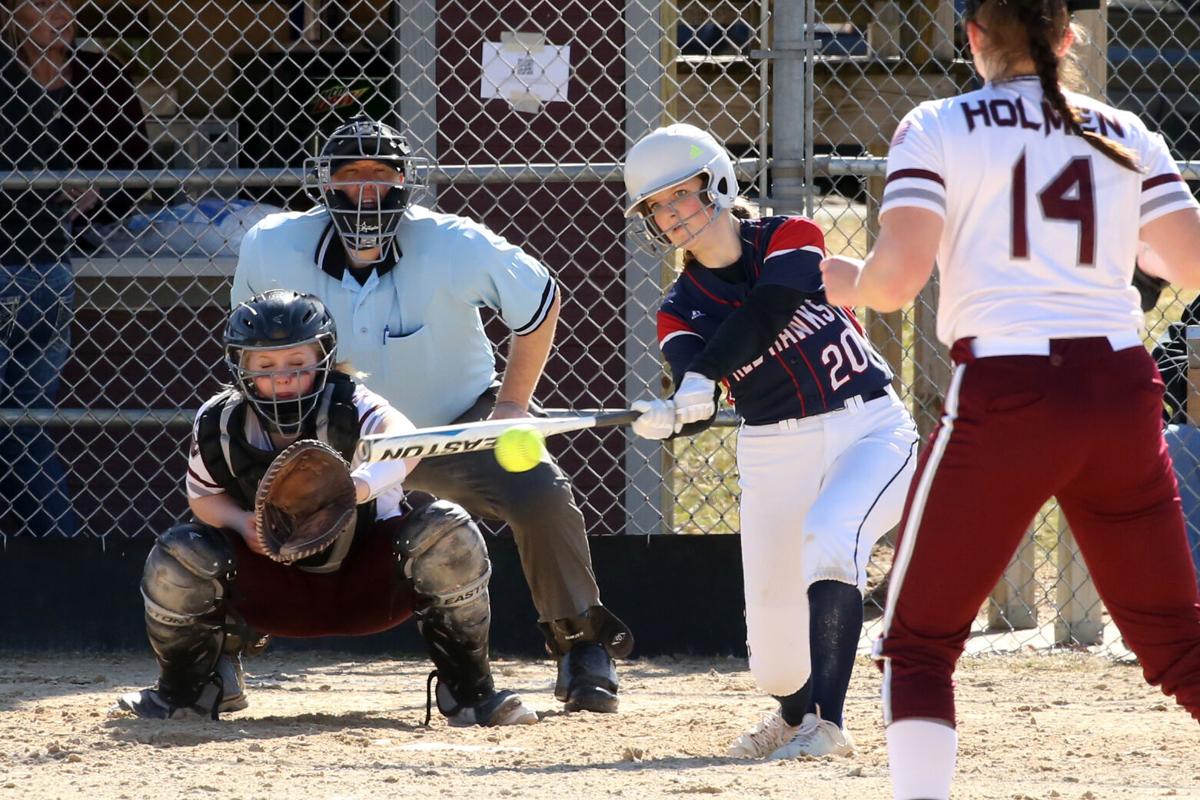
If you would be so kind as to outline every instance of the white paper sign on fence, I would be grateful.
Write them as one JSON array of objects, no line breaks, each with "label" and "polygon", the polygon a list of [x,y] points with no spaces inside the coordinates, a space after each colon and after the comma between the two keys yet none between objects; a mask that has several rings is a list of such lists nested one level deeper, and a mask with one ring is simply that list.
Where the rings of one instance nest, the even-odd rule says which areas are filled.
[{"label": "white paper sign on fence", "polygon": [[570,45],[557,45],[545,44],[541,36],[536,34],[513,33],[504,35],[502,42],[483,42],[481,58],[482,66],[481,99],[506,99],[521,111],[536,111],[542,102],[567,102],[570,70]]}]

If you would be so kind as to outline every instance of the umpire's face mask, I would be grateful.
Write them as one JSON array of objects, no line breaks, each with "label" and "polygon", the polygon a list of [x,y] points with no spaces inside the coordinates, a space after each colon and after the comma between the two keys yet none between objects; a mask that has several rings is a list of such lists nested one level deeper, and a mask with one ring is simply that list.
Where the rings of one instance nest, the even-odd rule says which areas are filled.
[{"label": "umpire's face mask", "polygon": [[408,204],[408,192],[405,173],[392,164],[376,160],[363,159],[338,163],[323,188],[322,194],[337,231],[347,249],[353,252],[360,262],[375,263],[385,259],[393,242],[399,222]]}]

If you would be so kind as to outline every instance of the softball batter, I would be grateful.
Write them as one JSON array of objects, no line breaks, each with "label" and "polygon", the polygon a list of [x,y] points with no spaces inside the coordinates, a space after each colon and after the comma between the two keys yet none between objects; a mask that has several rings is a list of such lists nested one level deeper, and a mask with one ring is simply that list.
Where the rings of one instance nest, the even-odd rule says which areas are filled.
[{"label": "softball batter", "polygon": [[853,753],[853,742],[841,715],[861,629],[865,569],[873,542],[898,522],[915,463],[917,434],[913,421],[891,388],[892,373],[867,342],[851,311],[826,303],[819,265],[825,253],[822,232],[812,221],[798,216],[755,219],[739,204],[733,163],[724,148],[706,131],[681,123],[652,131],[631,149],[624,167],[630,218],[640,218],[648,241],[667,249],[685,248],[685,265],[658,312],[658,339],[676,382],[674,397],[634,403],[643,414],[633,429],[650,440],[697,433],[709,425],[716,411],[717,381],[725,384],[744,421],[737,440],[749,663],[758,685],[777,699],[779,707],[731,745],[731,755],[755,758]]}]

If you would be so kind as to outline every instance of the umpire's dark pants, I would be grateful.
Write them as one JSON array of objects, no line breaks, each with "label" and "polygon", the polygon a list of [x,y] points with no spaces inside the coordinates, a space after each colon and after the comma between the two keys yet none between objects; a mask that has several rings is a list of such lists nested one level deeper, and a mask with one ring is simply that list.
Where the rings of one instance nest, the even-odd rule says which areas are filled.
[{"label": "umpire's dark pants", "polygon": [[[513,532],[523,570],[541,622],[573,617],[600,603],[581,511],[574,501],[569,480],[550,456],[532,470],[521,473],[506,473],[489,450],[466,454],[423,460],[404,483],[406,489],[421,491],[458,504],[475,516],[506,522]],[[454,422],[476,421],[487,418],[495,404],[495,389],[491,389]]]}]

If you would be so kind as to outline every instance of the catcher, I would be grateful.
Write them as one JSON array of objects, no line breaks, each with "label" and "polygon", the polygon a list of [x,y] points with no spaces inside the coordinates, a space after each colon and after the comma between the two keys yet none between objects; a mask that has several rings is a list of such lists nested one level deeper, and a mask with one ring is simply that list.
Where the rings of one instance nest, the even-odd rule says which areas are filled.
[{"label": "catcher", "polygon": [[336,366],[337,338],[334,322],[323,303],[313,295],[275,289],[252,297],[232,310],[224,333],[225,359],[236,381],[202,406],[195,423],[185,486],[194,520],[162,533],[147,558],[141,585],[148,636],[161,670],[156,686],[121,696],[117,706],[145,718],[211,717],[247,708],[240,654],[262,648],[270,634],[293,637],[366,634],[391,629],[414,615],[436,668],[438,708],[451,725],[512,725],[538,721],[516,693],[495,689],[488,660],[490,563],[481,533],[463,509],[441,500],[407,516],[401,512],[402,482],[417,460],[348,467],[360,435],[413,429],[407,418]]}]

